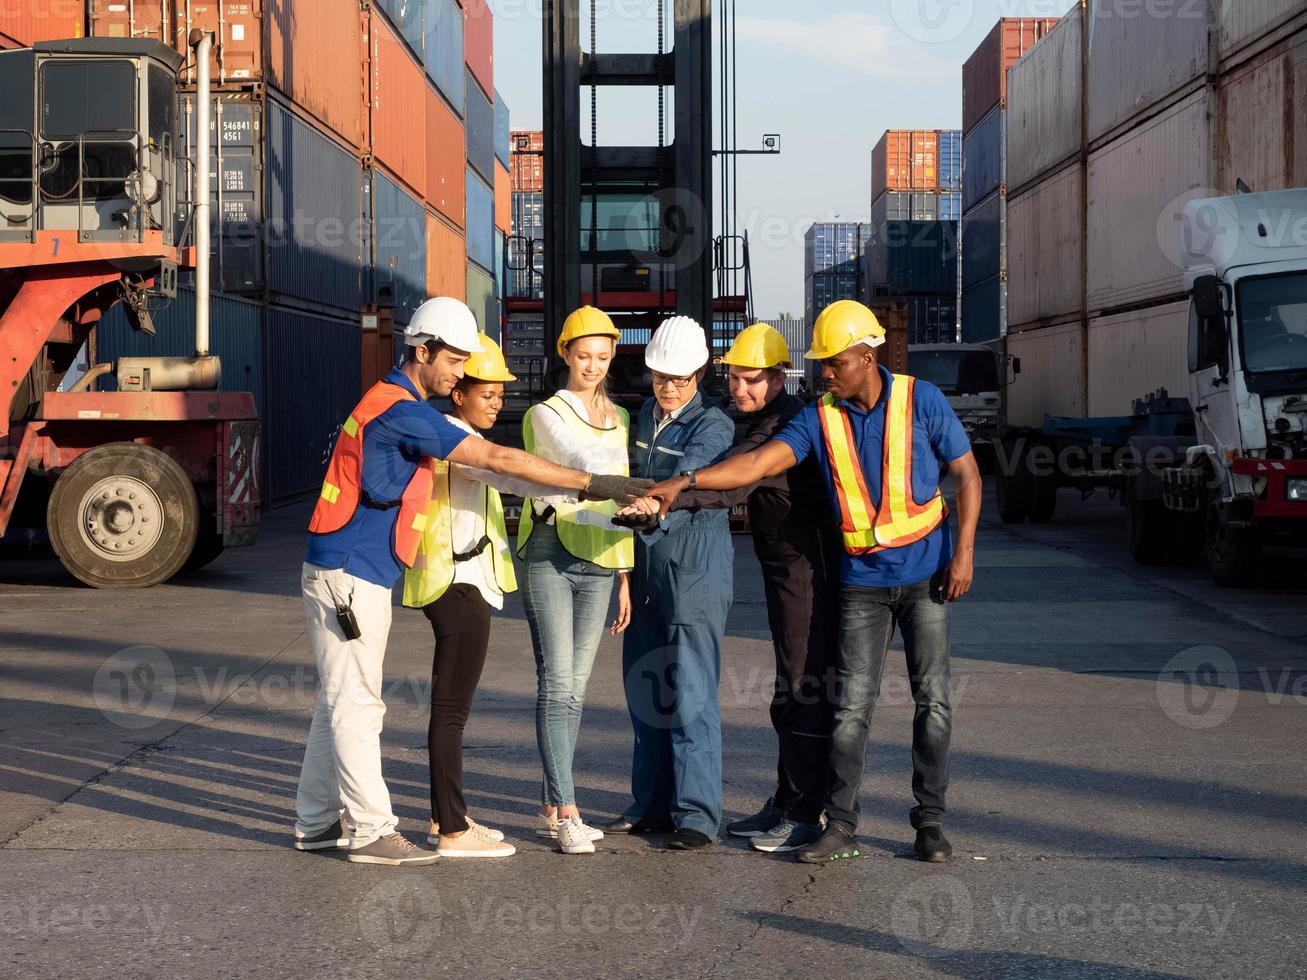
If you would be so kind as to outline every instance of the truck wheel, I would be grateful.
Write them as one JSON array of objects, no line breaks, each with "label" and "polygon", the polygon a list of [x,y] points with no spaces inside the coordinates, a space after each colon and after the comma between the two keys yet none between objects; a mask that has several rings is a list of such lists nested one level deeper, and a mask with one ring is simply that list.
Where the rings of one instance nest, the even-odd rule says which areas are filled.
[{"label": "truck wheel", "polygon": [[195,545],[184,565],[184,571],[194,571],[206,566],[218,558],[224,551],[223,535],[214,529],[215,519],[210,515],[204,514],[201,520],[204,529],[198,533]]},{"label": "truck wheel", "polygon": [[1142,501],[1138,499],[1136,480],[1127,478],[1125,488],[1128,533],[1131,553],[1135,560],[1144,565],[1159,565],[1165,562],[1170,544],[1172,519],[1161,501]]},{"label": "truck wheel", "polygon": [[1170,550],[1172,558],[1177,563],[1190,565],[1198,563],[1203,559],[1204,547],[1204,533],[1202,513],[1172,513],[1172,537]]},{"label": "truck wheel", "polygon": [[71,463],[56,480],[47,509],[47,524],[53,548],[66,569],[79,580],[96,588],[143,588],[161,583],[180,571],[194,549],[198,533],[199,505],[195,489],[181,467],[167,455],[154,448],[133,443],[113,443],[89,450]]},{"label": "truck wheel", "polygon": [[1007,451],[999,458],[1008,460],[1007,467],[1000,467],[996,483],[996,495],[1000,518],[1005,524],[1021,524],[1031,512],[1033,476],[1030,472],[1026,455],[1022,453],[1017,456],[1015,445],[1009,441],[1006,447]]},{"label": "truck wheel", "polygon": [[1204,541],[1207,563],[1214,581],[1223,586],[1238,587],[1252,584],[1255,578],[1262,545],[1255,529],[1230,526],[1225,520],[1218,502],[1207,506]]},{"label": "truck wheel", "polygon": [[1055,475],[1031,476],[1031,501],[1029,511],[1029,519],[1031,523],[1049,523],[1053,518],[1056,508],[1058,484]]}]

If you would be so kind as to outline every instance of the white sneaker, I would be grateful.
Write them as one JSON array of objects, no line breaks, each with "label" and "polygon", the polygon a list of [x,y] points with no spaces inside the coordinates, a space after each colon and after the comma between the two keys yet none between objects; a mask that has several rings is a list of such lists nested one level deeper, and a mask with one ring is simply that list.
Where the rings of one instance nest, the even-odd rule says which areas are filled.
[{"label": "white sneaker", "polygon": [[589,829],[582,822],[579,817],[571,817],[558,821],[557,838],[559,849],[566,854],[588,854],[596,852],[593,840],[589,835]]},{"label": "white sneaker", "polygon": [[[479,824],[468,815],[465,819],[469,829],[478,828],[493,841],[499,842],[504,840],[504,833],[497,829],[489,828]],[[429,824],[429,831],[426,843],[438,846],[440,842],[440,836],[439,823],[432,819]]]},{"label": "white sneaker", "polygon": [[[558,810],[547,813],[537,813],[537,836],[554,839],[558,838],[560,822],[557,815]],[[603,831],[591,826],[582,824],[591,842],[603,839],[604,835]]]},{"label": "white sneaker", "polygon": [[440,857],[459,858],[491,858],[506,857],[515,854],[516,850],[514,846],[503,841],[493,839],[485,828],[472,824],[466,832],[455,838],[441,840],[438,850]]}]

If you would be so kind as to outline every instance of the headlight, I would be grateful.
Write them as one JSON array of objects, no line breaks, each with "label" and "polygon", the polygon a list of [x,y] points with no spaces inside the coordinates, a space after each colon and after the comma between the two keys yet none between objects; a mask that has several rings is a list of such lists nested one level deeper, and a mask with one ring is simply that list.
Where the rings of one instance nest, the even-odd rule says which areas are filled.
[{"label": "headlight", "polygon": [[1286,496],[1289,501],[1307,502],[1307,478],[1291,478],[1286,481]]},{"label": "headlight", "polygon": [[159,197],[159,183],[156,177],[148,171],[143,172],[135,171],[125,180],[125,193],[133,202],[139,205],[146,205],[154,203]]}]

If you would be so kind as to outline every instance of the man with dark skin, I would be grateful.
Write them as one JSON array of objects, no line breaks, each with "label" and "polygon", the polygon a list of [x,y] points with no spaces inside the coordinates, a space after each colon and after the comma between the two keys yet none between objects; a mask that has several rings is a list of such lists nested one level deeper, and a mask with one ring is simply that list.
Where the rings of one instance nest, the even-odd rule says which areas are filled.
[{"label": "man with dark skin", "polygon": [[[832,779],[825,805],[827,826],[816,842],[796,854],[799,861],[819,863],[860,856],[855,835],[867,737],[894,624],[902,633],[915,709],[913,729],[914,852],[922,861],[947,861],[953,850],[942,831],[951,722],[948,640],[948,604],[964,597],[972,585],[975,534],[981,506],[981,478],[964,430],[938,387],[901,375],[894,375],[878,365],[875,348],[884,342],[885,332],[869,309],[850,300],[828,306],[814,327],[813,348],[804,356],[821,361],[826,398],[805,408],[790,425],[759,449],[659,483],[648,491],[665,514],[685,489],[730,490],[776,476],[814,454],[820,461],[844,540],[838,653],[831,695],[834,708],[831,754]],[[957,540],[955,545],[938,486],[945,470],[957,479]]]}]

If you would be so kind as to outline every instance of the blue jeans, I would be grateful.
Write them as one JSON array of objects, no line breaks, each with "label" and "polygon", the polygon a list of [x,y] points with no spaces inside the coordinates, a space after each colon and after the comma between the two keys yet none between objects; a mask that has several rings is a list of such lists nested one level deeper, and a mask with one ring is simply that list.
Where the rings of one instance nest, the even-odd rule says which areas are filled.
[{"label": "blue jeans", "polygon": [[833,688],[834,722],[831,747],[832,782],[826,808],[828,819],[854,832],[859,814],[858,795],[864,769],[868,733],[881,682],[886,654],[896,624],[904,641],[910,686],[915,706],[912,738],[913,792],[917,802],[910,815],[913,828],[940,824],[944,813],[951,721],[949,665],[948,606],[934,581],[924,581],[911,585],[884,589],[843,585],[839,645]]},{"label": "blue jeans", "polygon": [[538,680],[536,711],[537,742],[544,770],[543,802],[554,807],[575,805],[573,762],[588,680],[607,619],[614,578],[612,571],[571,555],[562,545],[552,524],[535,523],[525,550],[524,605],[531,633]]}]

